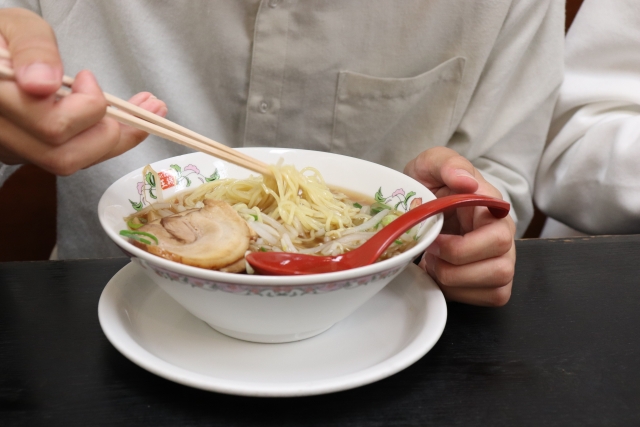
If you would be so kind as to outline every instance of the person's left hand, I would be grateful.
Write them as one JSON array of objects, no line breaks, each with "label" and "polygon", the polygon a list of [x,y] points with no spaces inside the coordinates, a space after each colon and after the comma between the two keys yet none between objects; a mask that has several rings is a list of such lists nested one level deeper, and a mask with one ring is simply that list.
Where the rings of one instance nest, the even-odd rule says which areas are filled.
[{"label": "person's left hand", "polygon": [[[514,239],[516,227],[510,215],[500,219],[495,218],[486,207],[470,207],[458,209],[446,215],[442,231],[433,243],[428,247],[420,264],[436,281],[448,300],[483,306],[504,306],[510,298],[514,274],[516,256]],[[453,150],[443,147],[437,147],[425,151],[406,165],[404,172],[426,186],[438,197],[462,193],[473,193],[502,198],[501,193],[482,177],[480,172],[466,159]]]}]

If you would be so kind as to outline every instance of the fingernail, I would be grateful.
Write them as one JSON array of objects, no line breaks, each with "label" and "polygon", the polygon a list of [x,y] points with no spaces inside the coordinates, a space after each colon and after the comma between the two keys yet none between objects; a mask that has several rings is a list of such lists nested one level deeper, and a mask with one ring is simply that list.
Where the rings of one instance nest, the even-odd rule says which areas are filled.
[{"label": "fingernail", "polygon": [[33,63],[22,70],[21,75],[23,81],[27,81],[35,83],[44,84],[58,83],[59,78],[58,74],[54,68],[47,64],[43,63]]},{"label": "fingernail", "polygon": [[435,256],[439,257],[440,255],[440,246],[438,242],[436,241],[435,241],[425,249],[428,254],[436,255]]},{"label": "fingernail", "polygon": [[168,111],[167,107],[163,106],[160,108],[156,110],[158,111],[154,111],[153,110],[154,114],[158,115],[162,117],[164,117],[167,115]]},{"label": "fingernail", "polygon": [[166,115],[166,105],[162,102],[149,98],[140,104],[140,107],[147,110],[148,111],[155,114],[158,114],[164,110]]},{"label": "fingernail", "polygon": [[424,259],[426,267],[427,272],[433,276],[435,273],[436,256],[429,254],[425,254]]},{"label": "fingernail", "polygon": [[462,176],[470,178],[475,181],[478,182],[476,178],[470,173],[467,171],[463,169],[456,169],[455,172],[456,176]]},{"label": "fingernail", "polygon": [[156,96],[152,94],[153,95],[150,95],[149,99],[157,99],[157,97]]}]

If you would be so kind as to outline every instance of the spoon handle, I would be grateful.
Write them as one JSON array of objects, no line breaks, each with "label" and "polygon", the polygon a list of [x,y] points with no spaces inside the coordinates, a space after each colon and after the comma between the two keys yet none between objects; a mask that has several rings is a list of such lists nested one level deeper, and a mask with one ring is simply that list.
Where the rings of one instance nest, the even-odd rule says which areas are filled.
[{"label": "spoon handle", "polygon": [[475,194],[457,194],[436,199],[421,205],[403,214],[388,224],[367,241],[360,249],[367,251],[366,253],[359,252],[358,257],[368,258],[368,263],[374,263],[393,242],[407,230],[429,217],[447,210],[461,207],[476,206],[486,206],[496,218],[502,218],[508,215],[510,208],[510,204],[501,199]]}]

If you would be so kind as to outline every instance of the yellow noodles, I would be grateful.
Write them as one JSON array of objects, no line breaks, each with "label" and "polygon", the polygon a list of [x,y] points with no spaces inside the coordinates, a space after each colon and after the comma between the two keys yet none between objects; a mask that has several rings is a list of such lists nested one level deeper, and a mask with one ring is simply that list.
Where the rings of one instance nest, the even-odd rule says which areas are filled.
[{"label": "yellow noodles", "polygon": [[[254,176],[244,179],[227,178],[205,183],[190,192],[179,193],[171,198],[173,204],[167,203],[174,212],[203,207],[203,200],[211,198],[228,202],[258,235],[251,243],[250,250],[286,251],[311,253],[321,255],[336,255],[354,249],[370,238],[375,232],[381,220],[387,215],[396,216],[401,214],[388,207],[372,210],[370,205],[374,201],[350,200],[347,196],[328,187],[317,169],[310,167],[298,170],[293,165],[270,165],[273,177]],[[404,235],[384,257],[392,256],[415,244],[416,230]],[[145,221],[151,220],[150,216],[158,214],[152,205],[135,214],[130,218],[146,216]]]},{"label": "yellow noodles", "polygon": [[313,168],[306,168],[299,171],[291,165],[271,166],[274,177],[265,181],[262,176],[254,176],[244,179],[223,179],[204,184],[184,198],[184,206],[188,208],[194,207],[205,198],[212,198],[226,201],[239,210],[244,207],[251,209],[259,209],[255,213],[261,212],[306,234],[303,238],[309,238],[311,231],[315,232],[323,228],[325,232],[338,231],[354,225],[354,218],[359,214],[360,209],[344,202],[346,196],[342,194],[333,194],[328,187],[317,170]]}]

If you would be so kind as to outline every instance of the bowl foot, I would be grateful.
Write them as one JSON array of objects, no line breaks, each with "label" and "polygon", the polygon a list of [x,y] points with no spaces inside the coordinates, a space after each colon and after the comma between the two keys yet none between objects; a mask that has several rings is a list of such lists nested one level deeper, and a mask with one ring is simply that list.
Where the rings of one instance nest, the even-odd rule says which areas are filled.
[{"label": "bowl foot", "polygon": [[326,328],[323,328],[316,330],[292,334],[258,334],[248,333],[227,329],[212,325],[207,323],[210,327],[219,332],[230,337],[250,342],[265,343],[285,343],[303,340],[320,334],[331,328],[332,325]]}]

